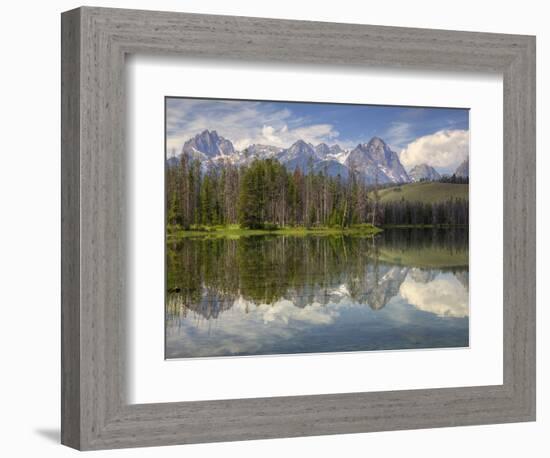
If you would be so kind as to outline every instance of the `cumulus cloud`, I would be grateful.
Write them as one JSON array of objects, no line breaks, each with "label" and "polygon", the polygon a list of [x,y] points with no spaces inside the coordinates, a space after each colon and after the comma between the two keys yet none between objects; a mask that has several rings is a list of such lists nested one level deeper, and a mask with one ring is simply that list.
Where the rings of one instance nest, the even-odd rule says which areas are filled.
[{"label": "cumulus cloud", "polygon": [[314,303],[302,308],[295,306],[293,302],[283,299],[271,305],[265,304],[257,305],[250,303],[246,304],[246,300],[235,306],[242,311],[243,302],[248,315],[253,312],[264,324],[278,322],[287,325],[291,320],[314,324],[330,324],[338,314],[337,307],[327,307],[318,303]]},{"label": "cumulus cloud", "polygon": [[265,144],[282,147],[287,147],[299,139],[315,144],[323,142],[330,142],[338,137],[339,133],[331,124],[308,124],[307,120],[293,115],[288,109],[282,109],[275,104],[252,102],[182,99],[173,98],[167,101],[166,117],[167,147],[168,153],[180,151],[185,141],[206,129],[215,130],[222,136],[230,140],[237,149],[242,149],[254,143]]},{"label": "cumulus cloud", "polygon": [[302,140],[315,145],[324,142],[330,142],[338,136],[338,132],[329,124],[315,124],[305,127],[291,128],[286,124],[282,124],[279,128],[271,125],[263,125],[261,129],[252,129],[252,135],[242,137],[234,141],[234,146],[238,149],[243,149],[252,144],[266,144],[281,147],[288,147],[298,140]]},{"label": "cumulus cloud", "polygon": [[415,307],[420,310],[433,313],[439,316],[450,317],[467,317],[469,314],[469,303],[468,292],[464,286],[451,274],[441,274],[435,280],[426,283],[415,281],[410,275],[402,284],[400,288],[400,293],[402,297]]},{"label": "cumulus cloud", "polygon": [[469,155],[469,130],[442,130],[433,134],[420,137],[408,144],[400,153],[400,159],[407,170],[419,164],[425,163],[437,168],[440,172],[447,173],[452,173]]},{"label": "cumulus cloud", "polygon": [[[169,348],[177,348],[183,341],[185,345],[184,355],[203,356],[221,355],[229,353],[253,354],[261,351],[262,347],[273,345],[278,342],[289,340],[301,334],[311,326],[325,326],[333,323],[340,315],[341,310],[352,305],[344,303],[323,305],[316,303],[311,304],[303,308],[296,307],[291,301],[282,299],[273,304],[258,304],[239,298],[235,302],[232,308],[223,315],[223,322],[202,320],[198,315],[185,322],[180,322],[175,326],[167,326],[167,342]],[[212,338],[213,331],[217,334],[217,338]]]}]

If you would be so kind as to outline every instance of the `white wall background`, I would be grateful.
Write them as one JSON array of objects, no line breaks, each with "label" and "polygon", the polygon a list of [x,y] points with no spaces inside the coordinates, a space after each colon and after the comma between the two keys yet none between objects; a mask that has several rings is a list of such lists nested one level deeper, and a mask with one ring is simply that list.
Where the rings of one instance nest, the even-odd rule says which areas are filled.
[{"label": "white wall background", "polygon": [[[72,1],[39,2],[32,1],[4,3],[0,23],[2,68],[0,72],[0,194],[2,218],[0,226],[0,342],[2,369],[0,376],[0,419],[2,434],[0,453],[4,456],[72,456],[77,452],[59,445],[60,327],[60,156],[59,152],[60,124],[60,12],[80,5]],[[357,456],[458,457],[486,455],[502,457],[531,456],[549,456],[550,400],[548,389],[550,370],[550,316],[544,307],[550,298],[544,284],[549,269],[542,263],[549,244],[541,234],[549,230],[546,199],[550,185],[542,182],[543,172],[550,164],[545,154],[550,145],[542,130],[550,123],[548,82],[550,75],[550,32],[543,2],[534,0],[490,2],[464,0],[443,5],[441,1],[399,0],[372,3],[343,0],[336,2],[281,0],[266,2],[247,0],[157,0],[97,1],[93,4],[100,6],[166,10],[205,13],[467,30],[537,35],[538,123],[538,315],[538,419],[536,423],[498,425],[276,440],[99,452],[97,456],[125,456],[156,457],[185,455],[189,457],[237,456],[241,458],[261,456]]]}]

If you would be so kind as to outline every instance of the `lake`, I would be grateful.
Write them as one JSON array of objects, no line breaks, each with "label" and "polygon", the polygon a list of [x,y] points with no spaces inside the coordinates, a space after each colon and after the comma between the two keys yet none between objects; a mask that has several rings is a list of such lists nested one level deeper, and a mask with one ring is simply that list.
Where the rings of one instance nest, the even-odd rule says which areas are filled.
[{"label": "lake", "polygon": [[343,235],[316,235],[298,236],[266,235],[231,238],[201,236],[185,238],[167,246],[166,341],[165,353],[166,359],[179,358],[256,355],[463,347],[469,346],[469,305],[468,228],[447,229],[386,229],[375,237]]}]

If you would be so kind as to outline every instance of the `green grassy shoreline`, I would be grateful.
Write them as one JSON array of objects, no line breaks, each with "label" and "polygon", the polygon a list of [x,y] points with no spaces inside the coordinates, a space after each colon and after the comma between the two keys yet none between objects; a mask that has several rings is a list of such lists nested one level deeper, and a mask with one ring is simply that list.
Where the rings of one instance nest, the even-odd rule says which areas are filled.
[{"label": "green grassy shoreline", "polygon": [[433,228],[440,229],[466,228],[470,226],[466,224],[389,224],[387,225],[382,225],[381,228],[392,229],[410,229],[408,228],[417,229],[429,229]]},{"label": "green grassy shoreline", "polygon": [[384,229],[367,224],[361,224],[352,226],[347,228],[333,227],[315,227],[307,228],[302,226],[278,228],[274,229],[248,229],[242,228],[238,225],[218,226],[194,228],[187,230],[169,227],[167,231],[167,241],[176,241],[183,238],[196,237],[221,237],[234,238],[261,235],[279,235],[296,236],[319,235],[352,235],[373,236],[382,231]]}]

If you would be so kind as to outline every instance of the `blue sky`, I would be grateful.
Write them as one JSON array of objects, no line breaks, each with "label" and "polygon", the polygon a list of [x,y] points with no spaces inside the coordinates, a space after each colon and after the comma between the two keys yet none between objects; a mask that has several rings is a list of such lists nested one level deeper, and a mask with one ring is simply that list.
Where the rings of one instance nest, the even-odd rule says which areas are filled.
[{"label": "blue sky", "polygon": [[330,145],[336,143],[345,148],[353,148],[359,143],[364,143],[374,136],[381,137],[396,151],[407,169],[419,163],[428,162],[442,172],[451,172],[468,156],[469,136],[469,113],[467,109],[456,109],[309,103],[217,100],[178,98],[166,98],[167,115],[166,120],[168,153],[179,152],[185,141],[205,129],[217,130],[218,134],[232,141],[237,149],[242,149],[253,143],[269,144],[286,148],[300,138],[315,145],[323,141]]}]

